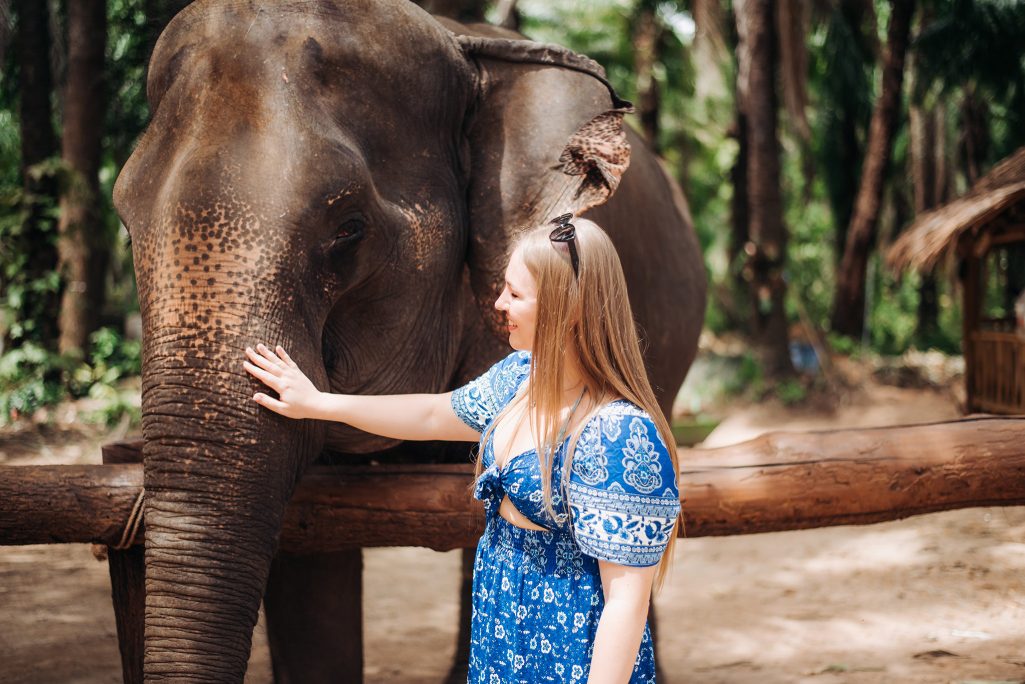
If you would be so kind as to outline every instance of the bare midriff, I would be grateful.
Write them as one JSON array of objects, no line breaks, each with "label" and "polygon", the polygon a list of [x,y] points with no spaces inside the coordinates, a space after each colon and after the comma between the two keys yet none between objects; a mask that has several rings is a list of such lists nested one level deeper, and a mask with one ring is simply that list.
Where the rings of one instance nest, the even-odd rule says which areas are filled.
[{"label": "bare midriff", "polygon": [[539,526],[534,523],[517,509],[508,496],[505,496],[500,504],[499,513],[503,519],[515,526],[520,528],[538,531],[548,531],[547,528]]}]

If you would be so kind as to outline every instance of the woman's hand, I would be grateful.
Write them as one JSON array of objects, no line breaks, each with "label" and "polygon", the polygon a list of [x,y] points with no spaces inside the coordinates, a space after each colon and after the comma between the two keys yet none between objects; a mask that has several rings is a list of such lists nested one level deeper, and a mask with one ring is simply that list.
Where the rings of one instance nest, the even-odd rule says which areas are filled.
[{"label": "woman's hand", "polygon": [[321,399],[321,393],[279,344],[276,348],[276,354],[262,344],[258,344],[256,350],[247,347],[245,352],[249,360],[244,362],[245,369],[252,375],[277,392],[279,397],[275,399],[264,393],[256,393],[253,398],[255,402],[281,415],[291,418],[315,418]]},{"label": "woman's hand", "polygon": [[435,440],[472,441],[479,438],[480,433],[465,424],[456,414],[451,404],[451,392],[443,394],[360,395],[319,392],[280,345],[273,351],[259,343],[255,349],[245,348],[247,359],[244,363],[245,370],[279,394],[277,399],[259,391],[253,396],[254,401],[274,412],[290,418],[311,418],[345,423],[358,430],[398,440]]}]

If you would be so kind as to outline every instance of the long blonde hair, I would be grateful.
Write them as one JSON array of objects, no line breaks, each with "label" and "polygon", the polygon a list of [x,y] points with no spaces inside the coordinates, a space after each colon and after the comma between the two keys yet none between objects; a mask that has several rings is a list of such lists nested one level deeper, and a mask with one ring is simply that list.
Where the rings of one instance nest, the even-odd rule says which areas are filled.
[{"label": "long blonde hair", "polygon": [[[538,440],[536,448],[542,474],[543,502],[553,520],[561,519],[554,511],[551,482],[553,461],[560,444],[564,351],[575,348],[590,401],[590,409],[570,433],[562,475],[562,497],[569,515],[568,486],[575,446],[586,424],[605,404],[622,397],[649,413],[669,451],[675,474],[679,469],[674,437],[648,381],[624,276],[617,252],[608,235],[594,222],[575,217],[576,245],[579,256],[579,278],[574,275],[567,244],[550,241],[551,224],[523,232],[515,246],[537,286],[536,322],[531,357],[528,392],[511,401],[493,421],[480,441],[484,444],[499,421],[521,402],[526,401],[531,430]],[[675,524],[654,583],[660,588],[670,564],[677,531]],[[477,463],[478,477],[482,468],[480,454]]]}]

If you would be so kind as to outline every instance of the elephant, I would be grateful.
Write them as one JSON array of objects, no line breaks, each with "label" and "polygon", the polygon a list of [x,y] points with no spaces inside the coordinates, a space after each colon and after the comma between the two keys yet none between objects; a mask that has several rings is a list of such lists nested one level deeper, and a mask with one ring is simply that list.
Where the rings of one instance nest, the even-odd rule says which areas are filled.
[{"label": "elephant", "polygon": [[[277,591],[270,638],[277,681],[341,681],[342,659],[332,626],[331,564],[308,557],[271,572],[284,511],[302,472],[322,453],[371,454],[404,446],[339,424],[284,420],[251,401],[256,385],[242,367],[245,346],[281,343],[322,390],[369,394],[449,391],[476,376],[510,350],[494,309],[508,250],[517,233],[564,212],[584,213],[604,227],[619,249],[659,405],[667,412],[696,352],[705,303],[704,265],[684,197],[657,159],[622,121],[629,104],[618,98],[597,64],[562,47],[533,43],[507,31],[435,19],[407,0],[316,0],[264,4],[254,0],[197,0],[166,27],[152,53],[146,85],[152,118],[115,183],[114,204],[131,237],[143,331],[142,429],[145,502],[145,678],[242,682],[262,596]],[[309,624],[299,646],[274,633],[276,623]]]}]

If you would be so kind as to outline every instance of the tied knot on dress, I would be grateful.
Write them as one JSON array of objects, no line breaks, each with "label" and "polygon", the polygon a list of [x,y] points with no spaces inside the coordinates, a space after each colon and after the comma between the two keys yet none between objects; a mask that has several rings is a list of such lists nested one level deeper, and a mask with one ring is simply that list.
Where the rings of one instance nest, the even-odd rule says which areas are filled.
[{"label": "tied knot on dress", "polygon": [[496,464],[493,463],[484,470],[477,479],[474,488],[474,498],[487,504],[499,501],[503,493],[501,481],[501,474]]}]

